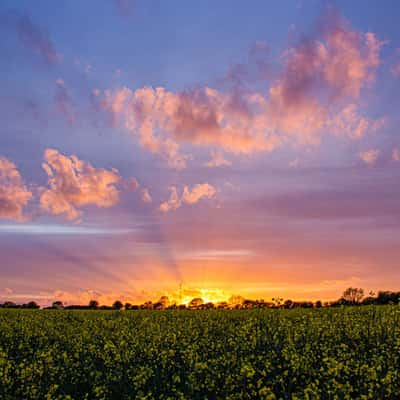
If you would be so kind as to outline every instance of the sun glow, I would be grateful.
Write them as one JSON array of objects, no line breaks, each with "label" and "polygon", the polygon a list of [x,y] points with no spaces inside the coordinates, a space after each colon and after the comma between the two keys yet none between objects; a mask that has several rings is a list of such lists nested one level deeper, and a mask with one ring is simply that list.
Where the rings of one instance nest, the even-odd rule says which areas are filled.
[{"label": "sun glow", "polygon": [[181,304],[188,305],[194,299],[202,299],[203,303],[213,303],[215,304],[220,303],[227,302],[229,303],[231,299],[235,297],[231,292],[222,289],[216,288],[183,288],[182,285],[177,292],[170,293],[166,295],[171,303]]}]

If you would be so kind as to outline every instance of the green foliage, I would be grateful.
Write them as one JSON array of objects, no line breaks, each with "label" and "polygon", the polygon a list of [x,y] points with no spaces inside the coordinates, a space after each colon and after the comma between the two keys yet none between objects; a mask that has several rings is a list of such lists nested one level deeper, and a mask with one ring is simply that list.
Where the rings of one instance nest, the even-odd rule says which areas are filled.
[{"label": "green foliage", "polygon": [[400,310],[398,306],[366,306],[360,307],[305,309],[290,309],[177,311],[114,311],[24,310],[0,309],[0,399],[191,399],[195,400],[214,399],[272,399],[398,399],[400,391]]}]

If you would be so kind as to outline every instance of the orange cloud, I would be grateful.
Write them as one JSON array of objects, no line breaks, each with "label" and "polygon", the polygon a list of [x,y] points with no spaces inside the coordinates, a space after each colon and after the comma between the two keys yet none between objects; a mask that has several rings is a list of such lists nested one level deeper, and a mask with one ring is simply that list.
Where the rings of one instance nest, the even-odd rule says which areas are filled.
[{"label": "orange cloud", "polygon": [[42,209],[54,215],[64,215],[67,219],[72,220],[77,219],[81,214],[80,207],[90,205],[94,205],[100,207],[109,207],[115,204],[119,201],[119,192],[115,185],[122,179],[116,169],[107,170],[102,168],[97,169],[87,162],[80,160],[74,155],[68,157],[53,149],[46,149],[44,156],[45,161],[42,165],[48,176],[49,189],[45,189],[41,195],[40,202]]},{"label": "orange cloud", "polygon": [[371,150],[361,151],[359,155],[362,161],[369,165],[374,165],[377,160],[379,156],[380,151],[377,149],[369,149]]},{"label": "orange cloud", "polygon": [[183,203],[188,204],[193,204],[197,203],[200,199],[205,198],[213,198],[216,193],[216,189],[211,185],[207,183],[193,185],[192,190],[187,186],[184,187],[183,191],[181,196],[179,197],[176,186],[172,186],[169,188],[170,192],[170,196],[169,200],[162,203],[159,207],[160,211],[166,212],[178,209]]},{"label": "orange cloud", "polygon": [[175,186],[172,186],[169,188],[170,192],[170,196],[169,200],[164,202],[159,206],[159,210],[163,212],[167,212],[173,210],[175,210],[181,206],[181,201],[178,195],[177,190]]},{"label": "orange cloud", "polygon": [[27,204],[33,197],[32,192],[28,190],[23,181],[21,176],[14,163],[3,157],[0,157],[0,219],[13,219],[21,222],[27,219],[27,217],[23,215],[23,210]]}]

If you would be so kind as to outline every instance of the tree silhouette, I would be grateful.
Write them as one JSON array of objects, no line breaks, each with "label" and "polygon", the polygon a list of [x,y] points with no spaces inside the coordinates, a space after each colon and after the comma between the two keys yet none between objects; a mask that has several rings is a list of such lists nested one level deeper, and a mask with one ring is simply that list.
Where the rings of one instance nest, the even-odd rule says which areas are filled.
[{"label": "tree silhouette", "polygon": [[37,309],[41,307],[34,301],[31,301],[26,304],[24,304],[23,303],[22,308],[34,309]]},{"label": "tree silhouette", "polygon": [[63,303],[60,301],[54,301],[52,304],[52,308],[57,309],[63,309],[64,307]]},{"label": "tree silhouette", "polygon": [[194,298],[190,301],[189,306],[189,308],[197,308],[201,306],[204,302],[202,298]]},{"label": "tree silhouette", "polygon": [[113,303],[112,309],[113,308],[119,310],[121,310],[123,307],[123,305],[121,301],[117,300]]},{"label": "tree silhouette", "polygon": [[90,300],[88,307],[91,309],[97,309],[99,305],[98,301],[94,300]]},{"label": "tree silhouette", "polygon": [[343,299],[348,302],[352,304],[356,304],[360,303],[360,302],[364,296],[364,291],[362,288],[358,288],[348,287],[343,293]]},{"label": "tree silhouette", "polygon": [[162,306],[162,308],[166,308],[170,305],[170,301],[168,297],[169,296],[163,296],[159,299],[158,304],[159,302]]}]

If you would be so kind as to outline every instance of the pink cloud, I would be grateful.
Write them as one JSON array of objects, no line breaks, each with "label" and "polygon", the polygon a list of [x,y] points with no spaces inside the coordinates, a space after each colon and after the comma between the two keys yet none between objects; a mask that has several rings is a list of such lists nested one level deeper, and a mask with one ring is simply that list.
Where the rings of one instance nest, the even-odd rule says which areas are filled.
[{"label": "pink cloud", "polygon": [[177,189],[175,186],[171,186],[170,188],[169,186],[170,196],[168,200],[164,202],[159,206],[159,210],[163,212],[166,212],[178,209],[181,205],[181,200],[179,196],[178,197]]},{"label": "pink cloud", "polygon": [[23,215],[23,211],[27,204],[33,197],[32,192],[28,190],[23,181],[21,176],[14,163],[3,157],[0,157],[0,219],[10,219],[22,222],[28,218]]},{"label": "pink cloud", "polygon": [[370,130],[377,129],[380,122],[367,118],[359,109],[359,99],[362,90],[371,86],[375,79],[376,70],[380,63],[379,52],[384,43],[371,32],[361,33],[352,29],[348,22],[331,13],[325,16],[323,29],[318,36],[301,41],[298,45],[287,50],[283,54],[284,66],[277,78],[271,82],[267,92],[258,91],[252,92],[235,89],[224,91],[204,87],[178,92],[171,92],[162,87],[155,88],[147,87],[134,90],[127,88],[105,91],[103,95],[97,94],[102,108],[112,115],[113,124],[122,126],[132,135],[138,138],[140,145],[165,159],[172,168],[183,169],[192,155],[183,153],[183,145],[214,147],[221,151],[237,154],[247,154],[270,151],[286,143],[319,145],[322,135],[329,133],[357,140]]},{"label": "pink cloud", "polygon": [[181,154],[181,144],[185,143],[203,146],[217,145],[226,150],[235,153],[247,153],[271,149],[275,146],[274,138],[267,138],[263,129],[252,116],[251,107],[258,107],[258,99],[254,97],[242,99],[233,94],[224,94],[218,91],[207,87],[190,91],[175,93],[167,91],[163,88],[147,88],[133,90],[123,88],[113,92],[105,91],[102,107],[112,113],[114,123],[120,123],[132,134],[137,136],[141,145],[150,151],[161,155],[171,167],[181,169],[185,167],[187,161],[191,156]]},{"label": "pink cloud", "polygon": [[80,208],[84,206],[93,205],[100,207],[110,207],[119,201],[119,192],[115,185],[120,182],[121,178],[117,170],[115,169],[108,170],[100,168],[95,168],[90,164],[77,158],[76,156],[66,156],[53,149],[46,149],[44,156],[45,161],[42,165],[48,176],[48,182],[49,188],[43,190],[40,199],[40,204],[42,209],[54,215],[64,215],[67,219],[72,220],[79,218],[81,214]]},{"label": "pink cloud", "polygon": [[338,136],[348,137],[354,139],[359,139],[365,135],[367,131],[373,132],[383,127],[385,123],[385,118],[382,118],[374,120],[364,115],[361,115],[355,102],[347,105],[331,118],[327,124],[328,127],[332,133]]},{"label": "pink cloud", "polygon": [[152,201],[152,197],[149,191],[149,189],[145,188],[141,190],[141,198],[144,203],[151,203]]},{"label": "pink cloud", "polygon": [[214,150],[214,151],[211,152],[211,159],[205,164],[206,166],[211,168],[213,167],[228,166],[232,165],[232,162],[224,158],[224,155],[219,151]]},{"label": "pink cloud", "polygon": [[325,16],[324,27],[321,37],[304,40],[296,47],[287,50],[284,54],[286,65],[282,74],[272,86],[269,91],[269,98],[266,104],[268,114],[278,130],[299,136],[300,141],[314,143],[319,141],[321,129],[330,123],[331,114],[335,115],[338,111],[337,107],[348,114],[352,112],[351,118],[353,123],[361,124],[355,136],[359,135],[365,131],[366,120],[354,121],[355,117],[354,109],[349,108],[359,96],[362,89],[374,82],[376,69],[380,63],[379,52],[383,44],[371,31],[363,34],[353,30],[347,22],[336,16],[329,14]]},{"label": "pink cloud", "polygon": [[174,185],[169,188],[170,192],[170,196],[169,200],[164,202],[159,206],[159,210],[163,212],[173,211],[179,208],[183,204],[187,204],[191,205],[196,203],[203,198],[207,198],[209,199],[215,197],[216,193],[215,187],[207,183],[193,185],[192,190],[187,186],[184,187],[183,191],[181,196],[178,195],[177,189]]}]

